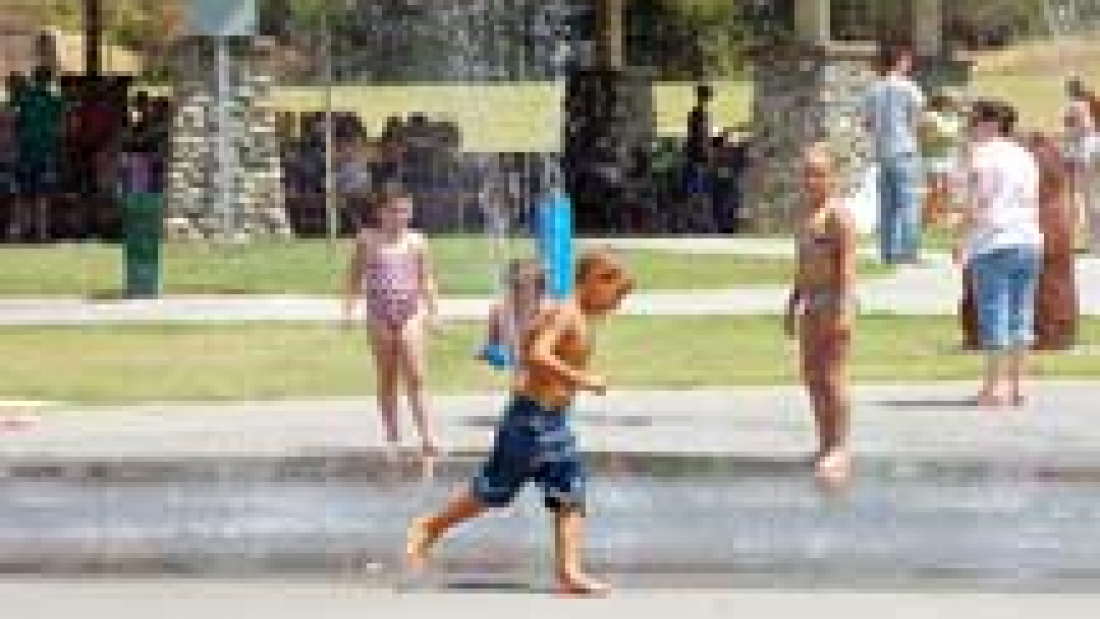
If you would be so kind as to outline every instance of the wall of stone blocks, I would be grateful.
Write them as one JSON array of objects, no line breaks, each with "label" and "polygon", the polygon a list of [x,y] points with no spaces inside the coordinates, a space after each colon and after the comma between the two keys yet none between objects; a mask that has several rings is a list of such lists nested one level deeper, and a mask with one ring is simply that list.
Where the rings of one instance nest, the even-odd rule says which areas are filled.
[{"label": "wall of stone blocks", "polygon": [[[276,112],[267,103],[272,83],[271,77],[259,73],[254,57],[248,53],[247,45],[239,41],[232,47],[226,112],[227,122],[223,123],[218,100],[218,75],[213,41],[196,40],[186,54],[187,61],[179,63],[180,76],[177,88],[177,112],[168,167],[165,209],[166,234],[169,238],[246,240],[256,237],[286,237],[292,234],[285,208],[281,143]],[[224,161],[219,154],[219,139],[227,140],[227,156]]]},{"label": "wall of stone blocks", "polygon": [[746,218],[751,229],[761,232],[789,231],[801,199],[799,156],[805,145],[819,141],[828,142],[837,156],[841,178],[847,189],[854,190],[869,164],[870,156],[869,143],[863,127],[861,105],[864,91],[875,77],[869,59],[836,55],[792,52],[758,59],[755,70],[754,135],[750,165],[744,178]]}]

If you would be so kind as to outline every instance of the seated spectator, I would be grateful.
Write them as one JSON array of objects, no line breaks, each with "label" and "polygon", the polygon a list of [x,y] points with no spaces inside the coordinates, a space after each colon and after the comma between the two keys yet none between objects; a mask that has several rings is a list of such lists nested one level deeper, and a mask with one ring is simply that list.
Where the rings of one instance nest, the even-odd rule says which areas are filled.
[{"label": "seated spectator", "polygon": [[371,167],[371,149],[363,139],[336,142],[333,157],[333,189],[337,203],[337,207],[343,216],[343,227],[357,232],[365,222],[364,218],[367,213],[363,209],[369,206],[372,188]]}]

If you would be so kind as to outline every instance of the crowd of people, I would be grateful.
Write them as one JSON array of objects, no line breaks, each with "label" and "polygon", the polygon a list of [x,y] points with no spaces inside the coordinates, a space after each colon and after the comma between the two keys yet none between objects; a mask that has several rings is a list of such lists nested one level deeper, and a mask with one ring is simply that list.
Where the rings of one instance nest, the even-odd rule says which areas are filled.
[{"label": "crowd of people", "polygon": [[[1045,275],[1072,279],[1072,234],[1083,200],[1073,198],[1094,171],[1096,131],[1077,131],[1095,124],[1092,100],[1079,82],[1072,82],[1064,137],[1021,132],[1015,107],[991,98],[962,103],[949,96],[936,96],[927,107],[920,89],[906,75],[913,59],[906,49],[892,49],[883,54],[882,78],[869,89],[864,110],[879,169],[881,261],[895,265],[921,262],[920,233],[927,215],[938,217],[956,230],[955,261],[967,274],[967,288],[975,309],[976,344],[985,354],[985,373],[972,404],[985,407],[1022,407],[1027,401],[1026,376],[1029,352],[1036,343],[1036,291]],[[585,574],[581,553],[585,506],[583,469],[567,412],[578,392],[605,393],[607,381],[587,367],[591,347],[590,320],[614,311],[634,286],[621,260],[597,250],[579,258],[574,294],[566,300],[542,301],[545,279],[536,263],[516,263],[510,269],[508,290],[491,315],[488,342],[479,357],[497,366],[519,368],[510,402],[497,429],[491,454],[471,480],[438,510],[413,520],[407,532],[406,562],[415,573],[425,569],[435,544],[459,525],[510,503],[526,483],[538,484],[554,517],[558,584],[564,593],[599,594],[607,587]],[[812,461],[817,478],[831,488],[851,479],[849,361],[856,313],[858,231],[833,145],[809,143],[801,154],[801,207],[796,220],[797,268],[784,320],[787,334],[799,342],[802,375],[811,401],[819,441]],[[360,235],[351,263],[346,309],[350,324],[360,295],[365,297],[366,320],[377,362],[380,407],[391,451],[398,450],[397,395],[405,387],[422,441],[421,454],[427,461],[440,453],[422,404],[423,335],[435,311],[435,284],[422,237],[408,229],[413,206],[407,196],[395,195],[378,201],[373,227]],[[704,108],[710,92],[703,88],[692,116],[683,181],[690,192],[704,194],[710,155],[698,147],[707,132]]]},{"label": "crowd of people", "polygon": [[[285,113],[281,136],[283,147],[283,174],[287,195],[287,205],[296,230],[305,234],[325,232],[324,215],[326,193],[331,192],[341,216],[341,233],[353,233],[364,225],[370,197],[378,189],[396,185],[404,187],[415,197],[418,207],[415,215],[417,227],[431,232],[463,228],[463,218],[478,215],[472,203],[479,190],[471,155],[461,153],[462,135],[456,123],[436,120],[416,111],[406,117],[390,116],[377,136],[372,136],[359,117],[351,113],[335,113],[331,119],[324,113],[305,114],[296,123],[293,114]],[[330,138],[332,146],[330,178],[325,172],[330,160],[325,154]]]},{"label": "crowd of people", "polygon": [[[1078,232],[1087,227],[1097,251],[1096,181],[1100,168],[1097,127],[1100,116],[1100,100],[1077,79],[1069,81],[1064,133],[1060,135],[1021,131],[1017,110],[1008,102],[988,98],[965,102],[945,92],[927,101],[919,86],[908,77],[914,61],[909,49],[887,47],[881,59],[881,76],[867,91],[862,115],[873,144],[878,188],[878,241],[881,262],[892,265],[920,264],[923,226],[932,222],[955,232],[954,261],[965,273],[960,313],[966,347],[983,351],[986,360],[982,384],[972,403],[981,407],[1022,407],[1027,401],[1025,381],[1031,349],[1063,349],[1075,343],[1076,305],[1074,257]],[[803,375],[817,420],[819,443],[817,470],[824,479],[846,479],[850,466],[847,438],[849,425],[848,360],[855,315],[855,265],[857,227],[838,178],[837,154],[825,143],[811,145],[803,155],[803,208],[796,225],[799,267],[787,311],[787,331],[800,339]]]},{"label": "crowd of people", "polygon": [[173,113],[170,99],[139,93],[128,99],[117,97],[122,85],[108,80],[59,79],[49,68],[41,67],[28,74],[10,73],[5,82],[6,99],[0,107],[0,226],[4,237],[11,241],[41,241],[61,236],[76,237],[105,233],[118,226],[116,211],[111,205],[119,175],[119,153],[130,152],[143,156],[150,168],[164,170]]}]

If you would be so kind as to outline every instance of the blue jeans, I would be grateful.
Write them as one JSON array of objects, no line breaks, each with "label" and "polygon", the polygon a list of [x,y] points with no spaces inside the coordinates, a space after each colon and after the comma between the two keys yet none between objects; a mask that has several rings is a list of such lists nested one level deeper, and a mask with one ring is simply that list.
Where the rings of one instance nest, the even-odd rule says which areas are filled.
[{"label": "blue jeans", "polygon": [[1005,350],[1030,347],[1034,339],[1034,310],[1036,286],[1042,267],[1041,248],[1028,246],[1016,246],[1004,248],[974,256],[969,263],[972,281],[979,331],[983,348],[989,350]]},{"label": "blue jeans", "polygon": [[879,226],[880,256],[883,262],[889,264],[917,260],[919,256],[922,220],[922,208],[920,195],[922,167],[920,158],[915,154],[902,154],[878,160]]}]

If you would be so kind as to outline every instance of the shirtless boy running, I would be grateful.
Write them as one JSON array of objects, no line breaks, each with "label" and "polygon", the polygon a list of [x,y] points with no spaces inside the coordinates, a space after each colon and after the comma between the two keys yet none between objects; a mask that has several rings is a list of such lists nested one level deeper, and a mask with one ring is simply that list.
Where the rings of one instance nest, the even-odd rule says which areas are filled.
[{"label": "shirtless boy running", "polygon": [[591,350],[590,322],[614,311],[633,287],[633,280],[617,260],[603,250],[585,253],[577,262],[576,291],[572,298],[559,302],[547,302],[521,335],[520,372],[510,404],[498,428],[492,454],[473,481],[456,495],[439,513],[414,520],[408,532],[406,559],[410,571],[417,572],[424,570],[433,544],[452,528],[482,514],[486,509],[508,505],[526,482],[535,482],[544,493],[546,507],[555,513],[556,574],[561,593],[589,595],[607,593],[608,587],[584,574],[581,555],[584,518],[584,474],[576,441],[569,424],[568,410],[578,390],[602,394],[607,390],[604,379],[586,369]]}]

